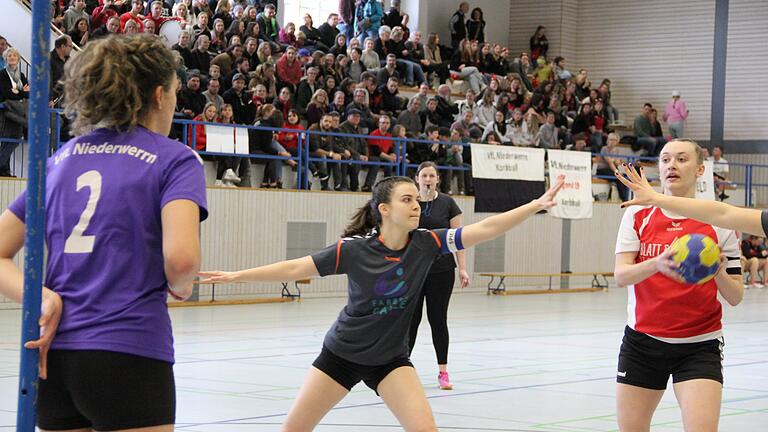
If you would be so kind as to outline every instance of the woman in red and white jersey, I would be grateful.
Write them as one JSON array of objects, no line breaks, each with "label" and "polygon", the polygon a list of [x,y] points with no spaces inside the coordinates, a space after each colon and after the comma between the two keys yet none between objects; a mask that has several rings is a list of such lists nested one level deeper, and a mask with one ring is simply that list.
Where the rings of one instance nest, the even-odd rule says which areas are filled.
[{"label": "woman in red and white jersey", "polygon": [[[718,293],[733,307],[742,301],[744,289],[741,280],[738,239],[735,232],[695,220],[652,206],[633,206],[628,208],[622,220],[616,245],[615,277],[617,284],[628,287],[628,321],[620,351],[617,375],[617,404],[619,428],[623,431],[649,431],[653,414],[664,393],[671,374],[675,394],[680,405],[685,431],[717,431],[722,390],[722,310]],[[714,279],[701,285],[684,283],[677,273],[669,247],[677,237],[693,233],[705,234],[713,238],[722,250],[721,265]],[[692,140],[674,140],[665,145],[659,157],[659,171],[664,184],[664,195],[693,198],[695,194],[696,179],[704,173],[702,149]]]}]

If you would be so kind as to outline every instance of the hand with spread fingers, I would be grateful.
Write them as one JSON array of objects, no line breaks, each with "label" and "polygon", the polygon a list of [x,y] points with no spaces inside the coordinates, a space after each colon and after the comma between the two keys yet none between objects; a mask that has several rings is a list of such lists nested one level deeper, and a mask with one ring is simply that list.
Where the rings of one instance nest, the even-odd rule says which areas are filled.
[{"label": "hand with spread fingers", "polygon": [[633,193],[633,199],[622,203],[621,207],[625,208],[632,205],[655,205],[656,198],[662,194],[654,190],[648,181],[642,167],[639,168],[639,173],[631,163],[629,164],[622,164],[626,174],[626,177],[617,171],[615,175],[619,181],[630,189]]},{"label": "hand with spread fingers", "polygon": [[562,188],[564,184],[566,176],[562,175],[558,177],[556,182],[540,197],[536,201],[541,210],[547,210],[555,206],[557,202],[555,198],[557,194]]}]

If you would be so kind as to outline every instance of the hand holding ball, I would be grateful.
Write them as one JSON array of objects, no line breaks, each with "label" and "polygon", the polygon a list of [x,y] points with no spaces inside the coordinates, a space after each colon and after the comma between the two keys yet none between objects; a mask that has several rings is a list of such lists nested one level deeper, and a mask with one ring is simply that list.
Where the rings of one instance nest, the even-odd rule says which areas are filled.
[{"label": "hand holding ball", "polygon": [[685,282],[691,284],[703,284],[715,277],[720,265],[720,249],[715,241],[711,238],[705,235],[699,234],[687,234],[677,239],[670,247],[673,257],[673,261],[679,265],[677,271]]}]

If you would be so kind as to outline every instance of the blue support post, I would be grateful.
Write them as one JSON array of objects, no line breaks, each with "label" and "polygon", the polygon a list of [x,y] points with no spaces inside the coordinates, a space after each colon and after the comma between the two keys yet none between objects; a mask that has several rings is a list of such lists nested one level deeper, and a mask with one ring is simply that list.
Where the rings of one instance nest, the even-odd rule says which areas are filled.
[{"label": "blue support post", "polygon": [[35,432],[39,351],[24,348],[24,343],[39,338],[40,330],[38,325],[42,293],[45,202],[46,167],[50,134],[50,117],[48,106],[50,71],[49,52],[51,9],[49,0],[32,0],[32,46],[30,86],[30,104],[28,116],[29,159],[27,196],[26,200],[24,286],[19,387],[16,432]]},{"label": "blue support post", "polygon": [[297,148],[296,155],[298,156],[297,167],[296,185],[296,189],[301,189],[303,184],[303,178],[305,174],[301,149],[302,149],[302,134],[298,132],[297,137]]},{"label": "blue support post", "polygon": [[[308,132],[304,132],[300,134],[304,136],[304,141],[299,143],[304,146],[301,149],[301,153],[304,154],[304,159],[307,166],[307,170],[309,170],[309,156],[310,158],[309,145],[310,138]],[[311,190],[311,184],[309,180],[310,175],[304,175],[303,190]]]}]

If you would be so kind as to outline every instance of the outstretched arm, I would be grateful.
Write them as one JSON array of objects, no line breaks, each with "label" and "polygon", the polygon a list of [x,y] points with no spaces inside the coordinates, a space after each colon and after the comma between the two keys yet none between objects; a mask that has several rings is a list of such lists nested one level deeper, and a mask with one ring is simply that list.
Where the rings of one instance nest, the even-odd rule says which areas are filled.
[{"label": "outstretched arm", "polygon": [[564,179],[558,179],[556,183],[544,194],[539,198],[527,204],[506,212],[489,217],[479,222],[463,227],[461,239],[464,249],[476,245],[491,240],[505,233],[521,223],[534,214],[542,210],[548,209],[556,205],[555,197],[563,185]]},{"label": "outstretched arm", "polygon": [[622,204],[622,208],[632,205],[651,205],[662,208],[683,216],[727,229],[731,229],[760,236],[766,236],[762,223],[761,211],[753,209],[746,209],[715,201],[676,197],[665,195],[657,192],[650,186],[641,166],[639,174],[631,164],[624,166],[627,178],[616,172],[616,178],[633,191],[634,198]]},{"label": "outstretched arm", "polygon": [[259,267],[234,272],[212,271],[205,271],[198,273],[205,278],[198,283],[216,283],[239,282],[255,281],[256,282],[275,282],[292,281],[316,276],[320,275],[313,260],[309,255],[305,257],[283,261],[276,263]]}]

